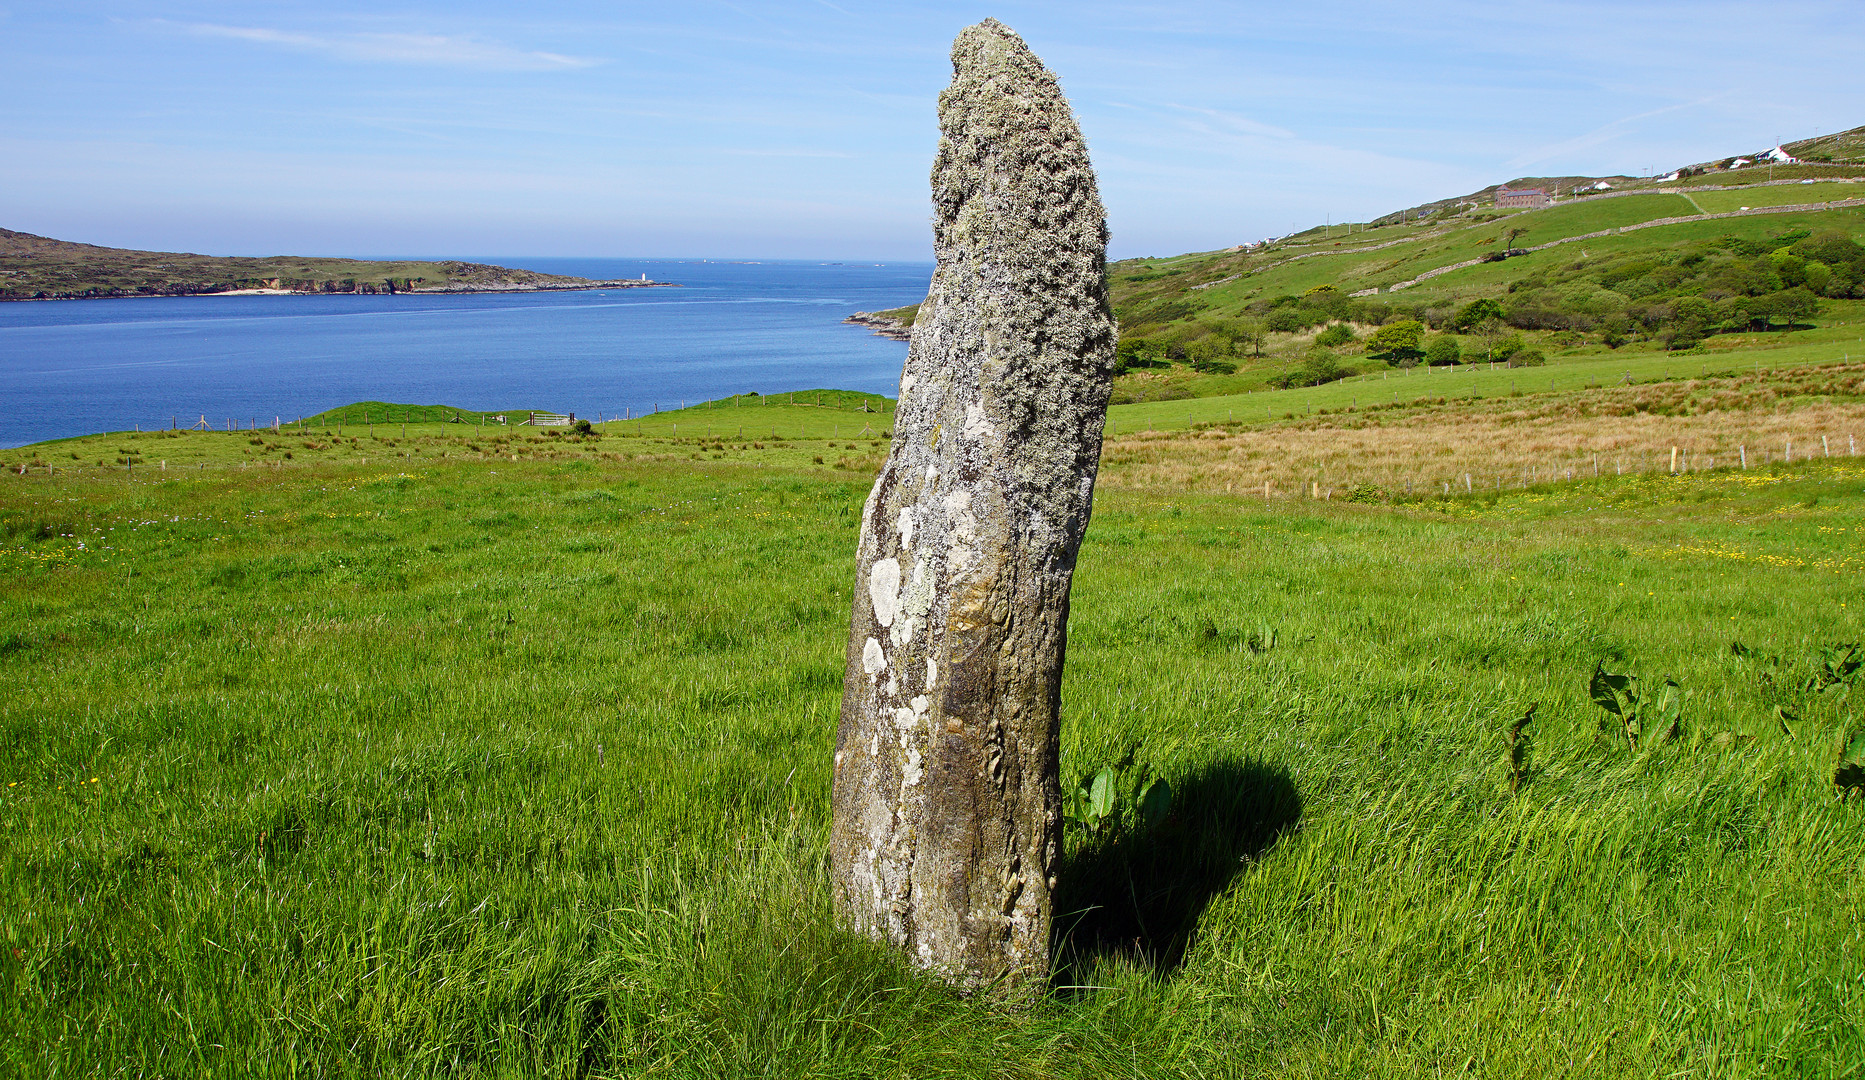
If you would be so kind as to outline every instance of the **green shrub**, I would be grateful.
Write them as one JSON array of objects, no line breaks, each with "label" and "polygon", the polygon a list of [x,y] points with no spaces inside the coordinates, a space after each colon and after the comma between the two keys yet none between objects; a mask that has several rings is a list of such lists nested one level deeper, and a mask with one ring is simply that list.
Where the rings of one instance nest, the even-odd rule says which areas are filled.
[{"label": "green shrub", "polygon": [[1467,332],[1479,326],[1490,319],[1502,319],[1505,313],[1501,303],[1492,298],[1481,298],[1470,302],[1458,310],[1453,320],[1454,327],[1461,332]]},{"label": "green shrub", "polygon": [[1270,384],[1282,389],[1322,385],[1356,374],[1354,369],[1341,365],[1338,358],[1331,352],[1318,347],[1310,353],[1303,363],[1271,379]]},{"label": "green shrub", "polygon": [[1114,374],[1119,375],[1137,369],[1169,367],[1170,363],[1168,359],[1169,344],[1161,339],[1132,336],[1122,336],[1118,342]]},{"label": "green shrub", "polygon": [[1441,334],[1432,338],[1426,346],[1424,354],[1426,363],[1431,366],[1443,366],[1454,365],[1460,362],[1462,354],[1460,343],[1453,334]]},{"label": "green shrub", "polygon": [[1271,312],[1265,321],[1265,328],[1271,332],[1296,333],[1304,329],[1308,323],[1294,307],[1278,307]]},{"label": "green shrub", "polygon": [[1424,355],[1421,345],[1425,330],[1424,325],[1416,319],[1407,318],[1390,322],[1382,326],[1367,339],[1368,351],[1402,366],[1408,366]]},{"label": "green shrub", "polygon": [[1331,348],[1341,346],[1357,340],[1357,336],[1351,325],[1344,323],[1333,323],[1321,331],[1316,338],[1316,344]]}]

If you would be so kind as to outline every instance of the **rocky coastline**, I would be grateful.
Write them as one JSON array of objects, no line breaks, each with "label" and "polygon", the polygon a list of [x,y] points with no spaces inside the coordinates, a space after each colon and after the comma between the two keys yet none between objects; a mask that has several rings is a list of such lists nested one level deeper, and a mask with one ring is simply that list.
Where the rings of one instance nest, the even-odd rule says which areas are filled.
[{"label": "rocky coastline", "polygon": [[870,328],[875,335],[897,340],[908,341],[911,337],[911,325],[881,313],[865,312],[858,312],[845,318],[844,323]]},{"label": "rocky coastline", "polygon": [[669,283],[640,280],[595,280],[457,260],[366,260],[290,257],[223,257],[100,247],[0,229],[0,300],[41,300],[229,295],[389,295],[405,293],[491,293],[659,287],[674,287]]},{"label": "rocky coastline", "polygon": [[267,295],[287,296],[320,295],[389,295],[487,293],[517,293],[651,287],[658,288],[679,288],[679,283],[624,281],[595,281],[584,284],[449,285],[407,288],[392,288],[366,284],[348,288],[289,288],[266,286],[208,284],[204,286],[189,284],[151,285],[128,288],[93,288],[69,291],[43,291],[31,294],[9,292],[0,287],[0,301],[67,300],[113,298]]}]

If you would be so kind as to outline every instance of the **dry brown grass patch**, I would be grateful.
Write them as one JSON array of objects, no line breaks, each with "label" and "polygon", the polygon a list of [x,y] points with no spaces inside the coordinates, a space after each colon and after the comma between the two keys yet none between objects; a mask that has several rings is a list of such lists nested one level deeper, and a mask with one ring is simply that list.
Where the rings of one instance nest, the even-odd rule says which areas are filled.
[{"label": "dry brown grass patch", "polygon": [[1101,481],[1111,486],[1261,493],[1266,481],[1274,493],[1376,488],[1385,493],[1441,490],[1444,484],[1492,489],[1587,476],[1670,469],[1673,446],[1682,468],[1738,467],[1745,448],[1750,467],[1781,460],[1791,444],[1793,457],[1850,455],[1865,436],[1865,364],[1847,364],[1767,376],[1736,376],[1473,402],[1443,399],[1342,411],[1259,428],[1223,425],[1188,431],[1125,433],[1104,446]]}]

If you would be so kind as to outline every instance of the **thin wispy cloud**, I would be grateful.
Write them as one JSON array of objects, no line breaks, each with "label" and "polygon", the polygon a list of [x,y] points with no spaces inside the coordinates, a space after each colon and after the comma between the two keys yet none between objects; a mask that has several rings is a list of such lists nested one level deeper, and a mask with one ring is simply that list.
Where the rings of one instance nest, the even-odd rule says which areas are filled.
[{"label": "thin wispy cloud", "polygon": [[1615,120],[1584,134],[1525,152],[1504,163],[1504,168],[1515,169],[1585,150],[1614,140],[1630,133],[1630,127],[1639,121],[1711,103],[1729,95],[1725,93],[1662,107]]},{"label": "thin wispy cloud", "polygon": [[269,28],[190,23],[184,29],[193,35],[226,39],[303,52],[319,53],[350,61],[465,68],[498,71],[555,71],[588,68],[602,62],[597,59],[543,51],[523,50],[496,43],[455,36],[396,33],[309,33]]},{"label": "thin wispy cloud", "polygon": [[722,147],[719,152],[729,156],[807,158],[852,159],[855,155],[847,152],[803,149],[767,149]]},{"label": "thin wispy cloud", "polygon": [[1167,103],[1168,108],[1203,117],[1212,122],[1217,128],[1233,134],[1243,134],[1281,139],[1295,139],[1294,132],[1272,125],[1263,123],[1238,113],[1213,108],[1192,106],[1175,103]]}]

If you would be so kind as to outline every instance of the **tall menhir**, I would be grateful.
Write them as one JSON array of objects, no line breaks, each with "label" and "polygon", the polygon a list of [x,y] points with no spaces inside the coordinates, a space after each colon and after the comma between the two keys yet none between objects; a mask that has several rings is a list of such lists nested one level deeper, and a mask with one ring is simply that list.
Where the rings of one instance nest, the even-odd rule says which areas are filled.
[{"label": "tall menhir", "polygon": [[953,47],[954,78],[940,99],[941,140],[932,176],[937,267],[916,323],[901,383],[892,450],[865,506],[834,779],[832,868],[840,913],[850,926],[901,947],[919,964],[963,986],[1010,985],[1047,974],[1051,907],[1061,842],[1058,719],[1070,586],[1080,540],[1088,523],[1116,343],[1105,278],[1106,224],[1083,138],[1054,77],[1010,28],[990,19],[960,32]]}]

